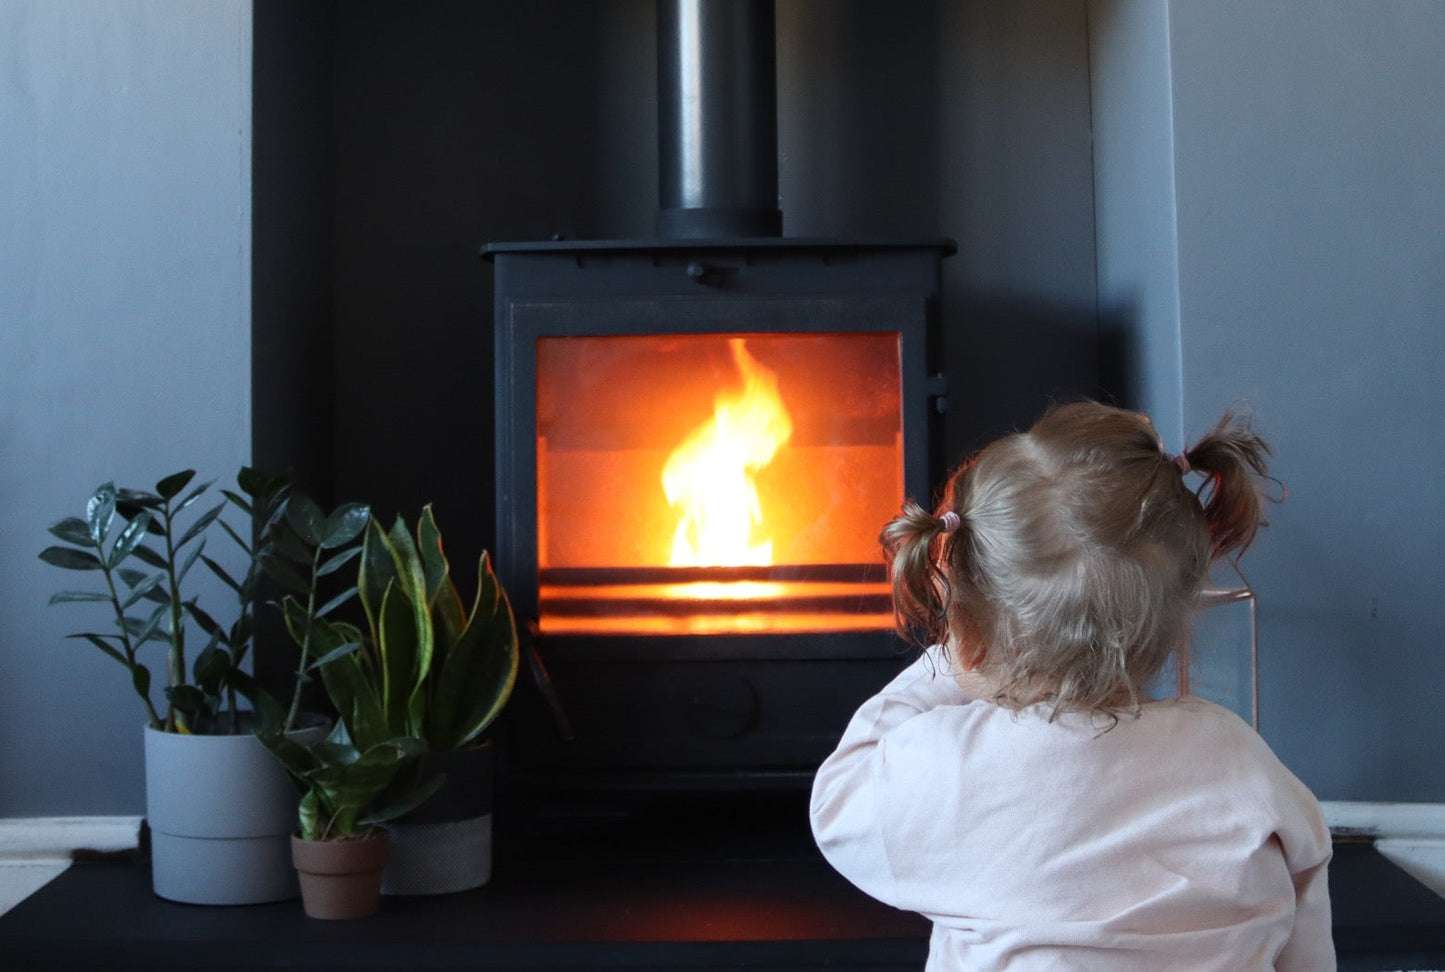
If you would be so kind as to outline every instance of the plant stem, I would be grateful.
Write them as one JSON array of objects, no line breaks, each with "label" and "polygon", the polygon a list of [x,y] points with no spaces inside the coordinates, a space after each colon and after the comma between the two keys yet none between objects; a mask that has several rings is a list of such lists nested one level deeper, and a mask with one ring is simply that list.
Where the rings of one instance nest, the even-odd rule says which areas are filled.
[{"label": "plant stem", "polygon": [[292,699],[283,726],[283,731],[288,731],[293,728],[299,713],[303,686],[310,653],[309,648],[312,624],[316,607],[316,596],[320,559],[323,551],[319,543],[313,553],[306,611],[306,626],[302,636],[300,651]]},{"label": "plant stem", "polygon": [[[170,642],[168,656],[168,687],[175,688],[185,683],[184,627],[182,613],[182,604],[178,577],[175,570],[176,556],[171,509],[171,501],[168,497],[163,503],[164,535],[166,546],[166,567],[170,589]],[[177,716],[174,704],[170,704],[167,711],[166,730],[172,732],[176,730]]]},{"label": "plant stem", "polygon": [[[113,609],[115,614],[123,648],[133,674],[136,663],[137,647],[132,644],[128,628],[125,623],[124,609],[113,578],[112,570],[101,544],[96,543],[96,552],[101,564]],[[162,728],[162,719],[154,706],[148,693],[141,693],[138,686],[134,686],[146,706],[152,728]]]}]

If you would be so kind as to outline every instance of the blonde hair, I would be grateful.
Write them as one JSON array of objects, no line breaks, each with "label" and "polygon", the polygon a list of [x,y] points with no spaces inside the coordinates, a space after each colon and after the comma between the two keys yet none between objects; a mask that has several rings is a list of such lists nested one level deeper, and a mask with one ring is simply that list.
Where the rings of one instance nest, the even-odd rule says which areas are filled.
[{"label": "blonde hair", "polygon": [[[1261,524],[1267,445],[1241,420],[1227,413],[1212,431],[1178,457],[1167,456],[1148,417],[1091,401],[1051,408],[1029,431],[998,439],[953,473],[936,514],[910,502],[879,536],[890,568],[897,625],[903,636],[924,646],[953,639],[964,667],[977,668],[998,688],[997,702],[1013,709],[1046,700],[1058,711],[1122,712],[1138,708],[1140,686],[1159,671],[1186,633],[1196,598],[1214,558],[1244,552]],[[1197,495],[1184,482],[1189,469],[1206,477]]]}]

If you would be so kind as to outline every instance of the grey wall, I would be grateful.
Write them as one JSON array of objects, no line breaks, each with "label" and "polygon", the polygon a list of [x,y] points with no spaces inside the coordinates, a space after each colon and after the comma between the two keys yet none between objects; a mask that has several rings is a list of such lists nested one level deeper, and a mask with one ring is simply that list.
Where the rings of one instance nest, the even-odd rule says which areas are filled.
[{"label": "grey wall", "polygon": [[[256,0],[253,170],[251,2],[0,0],[1,223],[6,261],[0,268],[0,500],[7,512],[0,568],[0,815],[140,812],[139,714],[114,663],[62,638],[74,619],[43,601],[62,579],[35,559],[47,523],[71,511],[106,477],[142,482],[184,462],[226,477],[251,451],[269,465],[295,465],[327,500],[367,498],[388,514],[435,501],[454,561],[470,560],[491,535],[489,267],[475,255],[485,241],[650,236],[656,204],[651,0],[516,3]],[[788,234],[954,236],[960,252],[945,264],[942,360],[954,392],[945,430],[951,455],[1031,419],[1052,399],[1097,392],[1151,408],[1175,445],[1238,397],[1252,401],[1292,493],[1245,564],[1261,593],[1265,734],[1323,798],[1445,799],[1431,762],[1441,740],[1429,717],[1441,633],[1438,387],[1442,223],[1440,75],[1430,41],[1445,27],[1433,2],[1337,0],[1310,5],[1104,0],[778,0],[780,187]]]},{"label": "grey wall", "polygon": [[144,715],[123,668],[83,642],[62,640],[65,633],[105,625],[86,605],[45,606],[51,591],[85,586],[85,578],[46,566],[35,555],[51,541],[44,528],[64,516],[82,514],[89,491],[107,479],[147,488],[161,476],[193,464],[207,476],[230,478],[249,455],[250,417],[250,3],[237,0],[200,4],[183,0],[0,0],[0,371],[0,654],[0,816],[138,812],[142,804],[141,731]]},{"label": "grey wall", "polygon": [[[1445,675],[1445,602],[1439,594],[1445,560],[1441,362],[1445,347],[1445,110],[1444,7],[1432,2],[1341,0],[1312,3],[1093,2],[1100,200],[1102,293],[1158,295],[1134,303],[1141,346],[1179,345],[1178,407],[1185,435],[1200,434],[1228,405],[1245,404],[1277,450],[1276,472],[1289,491],[1243,568],[1261,595],[1261,709],[1264,735],[1322,798],[1440,801],[1445,795],[1439,762],[1445,730],[1438,717],[1438,687]],[[1119,82],[1134,75],[1155,79],[1147,97]],[[1146,393],[1168,407],[1169,381],[1149,385]],[[1133,223],[1106,217],[1133,208]]]}]

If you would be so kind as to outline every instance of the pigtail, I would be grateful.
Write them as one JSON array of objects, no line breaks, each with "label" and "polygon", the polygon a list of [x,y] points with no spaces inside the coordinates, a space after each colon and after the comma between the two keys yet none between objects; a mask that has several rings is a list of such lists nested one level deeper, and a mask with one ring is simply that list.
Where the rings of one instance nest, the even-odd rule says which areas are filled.
[{"label": "pigtail", "polygon": [[895,623],[901,636],[923,647],[944,641],[947,636],[946,599],[948,581],[939,564],[934,542],[957,526],[958,514],[950,512],[936,517],[911,500],[904,504],[902,512],[885,526],[879,537],[892,586]]},{"label": "pigtail", "polygon": [[1242,554],[1252,542],[1263,519],[1264,496],[1259,480],[1268,477],[1267,457],[1272,454],[1267,444],[1249,427],[1248,422],[1227,412],[1210,432],[1181,454],[1181,468],[1204,474],[1206,478],[1198,493],[1210,534],[1212,557]]}]

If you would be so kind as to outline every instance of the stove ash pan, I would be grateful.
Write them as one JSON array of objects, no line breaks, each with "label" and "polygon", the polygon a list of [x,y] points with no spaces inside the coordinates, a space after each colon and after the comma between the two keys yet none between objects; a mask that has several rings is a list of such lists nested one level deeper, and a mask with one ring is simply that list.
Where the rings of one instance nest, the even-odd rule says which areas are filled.
[{"label": "stove ash pan", "polygon": [[941,259],[953,250],[950,241],[853,243],[765,239],[723,242],[497,244],[483,250],[495,264],[497,569],[526,633],[532,679],[524,675],[511,708],[514,760],[520,774],[551,786],[663,788],[804,786],[858,704],[906,662],[908,651],[892,632],[891,601],[876,536],[907,496],[929,499],[936,437],[931,426],[945,391],[931,366]]}]

